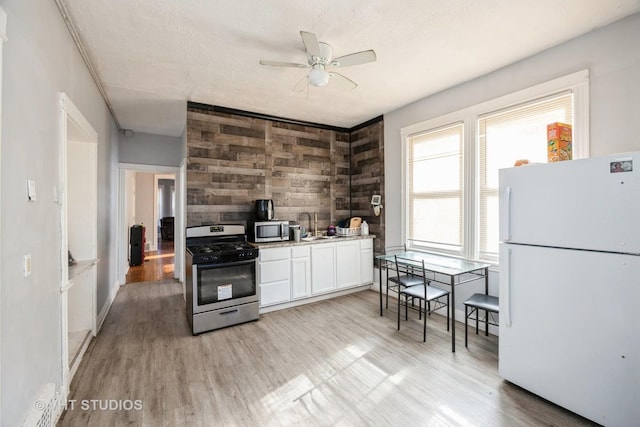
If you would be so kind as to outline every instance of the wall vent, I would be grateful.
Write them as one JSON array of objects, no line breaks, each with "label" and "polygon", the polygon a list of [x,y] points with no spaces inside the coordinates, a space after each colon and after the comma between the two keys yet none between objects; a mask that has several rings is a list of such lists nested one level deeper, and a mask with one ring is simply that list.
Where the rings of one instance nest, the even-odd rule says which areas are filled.
[{"label": "wall vent", "polygon": [[55,414],[56,400],[55,385],[52,383],[47,383],[43,388],[38,398],[34,403],[22,427],[53,427]]}]

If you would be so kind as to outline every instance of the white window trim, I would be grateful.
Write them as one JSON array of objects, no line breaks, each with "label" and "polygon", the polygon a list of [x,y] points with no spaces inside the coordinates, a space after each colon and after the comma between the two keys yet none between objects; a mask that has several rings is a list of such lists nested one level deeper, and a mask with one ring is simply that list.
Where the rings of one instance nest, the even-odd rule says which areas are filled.
[{"label": "white window trim", "polygon": [[464,124],[463,150],[464,162],[464,213],[473,213],[464,217],[463,258],[476,260],[479,252],[479,242],[474,232],[479,227],[478,220],[479,203],[478,199],[479,185],[477,178],[479,157],[479,148],[476,143],[477,135],[477,120],[481,115],[567,90],[573,91],[574,112],[573,131],[573,158],[588,158],[590,153],[589,96],[589,70],[586,69],[472,106],[401,128],[401,156],[402,196],[401,215],[402,241],[407,242],[408,230],[407,215],[408,197],[408,137],[456,122]]}]

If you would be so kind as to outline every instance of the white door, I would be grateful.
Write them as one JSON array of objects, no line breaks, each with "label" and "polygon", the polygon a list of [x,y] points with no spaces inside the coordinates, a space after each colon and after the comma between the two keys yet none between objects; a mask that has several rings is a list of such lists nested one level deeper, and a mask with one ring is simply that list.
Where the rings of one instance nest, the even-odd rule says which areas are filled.
[{"label": "white door", "polygon": [[[640,253],[640,228],[637,223],[640,216],[640,153],[626,155],[568,161],[549,164],[530,165],[500,170],[500,240],[506,242],[619,252]],[[611,172],[613,165],[622,162],[633,169],[626,172]]]},{"label": "white door", "polygon": [[530,246],[502,244],[500,248],[500,326],[499,371],[502,377],[540,396],[599,423],[609,425],[634,425],[640,417],[640,324],[637,319],[636,302],[640,300],[640,256],[636,256]]}]

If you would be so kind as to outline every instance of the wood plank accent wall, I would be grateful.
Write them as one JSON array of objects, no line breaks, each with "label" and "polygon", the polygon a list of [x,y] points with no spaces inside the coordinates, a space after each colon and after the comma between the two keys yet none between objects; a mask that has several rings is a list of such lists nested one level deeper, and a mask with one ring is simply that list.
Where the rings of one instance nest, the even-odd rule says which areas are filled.
[{"label": "wood plank accent wall", "polygon": [[188,156],[187,179],[187,225],[238,223],[246,224],[251,218],[255,199],[273,199],[276,218],[298,221],[307,228],[313,221],[313,214],[318,212],[318,230],[322,231],[342,217],[349,217],[349,132],[340,132],[189,107],[187,113],[187,142]]},{"label": "wood plank accent wall", "polygon": [[369,203],[372,194],[383,194],[384,178],[383,126],[381,121],[352,132],[318,128],[310,126],[247,116],[190,105],[187,110],[187,225],[246,223],[251,220],[255,199],[273,199],[276,218],[297,221],[307,228],[313,227],[313,215],[318,212],[318,231],[325,231],[329,225],[351,216],[364,216],[370,223],[370,234],[376,234],[375,249],[384,248],[384,227],[380,217],[375,217]]},{"label": "wood plank accent wall", "polygon": [[370,234],[376,235],[374,242],[374,250],[376,255],[383,254],[385,245],[384,207],[380,216],[376,217],[370,203],[372,195],[381,194],[383,207],[385,202],[384,185],[384,126],[382,120],[368,126],[350,133],[351,153],[351,207],[353,216],[361,216],[369,225]]}]

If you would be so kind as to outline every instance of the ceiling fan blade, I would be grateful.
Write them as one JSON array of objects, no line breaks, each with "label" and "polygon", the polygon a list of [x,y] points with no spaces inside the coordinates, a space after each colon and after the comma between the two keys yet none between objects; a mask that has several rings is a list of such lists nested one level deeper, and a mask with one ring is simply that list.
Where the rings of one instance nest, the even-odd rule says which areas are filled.
[{"label": "ceiling fan blade", "polygon": [[293,91],[296,92],[303,92],[308,86],[308,76],[306,75],[294,86]]},{"label": "ceiling fan blade", "polygon": [[260,64],[270,66],[285,67],[304,68],[308,68],[311,67],[307,64],[303,64],[287,62],[276,61],[264,60],[260,60]]},{"label": "ceiling fan blade", "polygon": [[316,35],[313,33],[302,31],[300,32],[307,54],[313,57],[319,58],[322,56],[320,46]]},{"label": "ceiling fan blade", "polygon": [[331,66],[342,67],[353,66],[376,61],[376,55],[373,49],[359,52],[346,55],[336,58],[331,61]]},{"label": "ceiling fan blade", "polygon": [[336,72],[331,71],[329,74],[331,78],[331,82],[337,86],[343,89],[347,89],[352,90],[358,86],[355,82],[341,74]]}]

